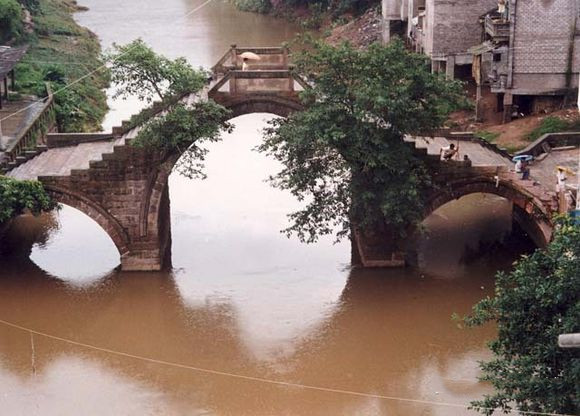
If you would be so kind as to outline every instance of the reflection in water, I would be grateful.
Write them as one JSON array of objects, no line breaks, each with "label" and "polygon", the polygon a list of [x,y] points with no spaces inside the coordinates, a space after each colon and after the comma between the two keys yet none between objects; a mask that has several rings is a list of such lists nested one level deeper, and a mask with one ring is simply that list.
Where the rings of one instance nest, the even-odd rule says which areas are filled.
[{"label": "reflection in water", "polygon": [[[119,263],[119,253],[107,233],[88,217],[76,209],[64,206],[60,211],[42,217],[52,218],[53,226],[50,230],[46,239],[32,245],[30,259],[49,274],[74,285],[83,285],[90,284],[97,279],[111,272]],[[13,226],[20,227],[20,221],[17,221]],[[88,236],[87,229],[95,230]]]},{"label": "reflection in water", "polygon": [[[124,273],[115,271],[90,286],[81,287],[50,277],[25,256],[4,259],[0,266],[0,318],[66,338],[130,354],[250,376],[360,392],[440,402],[465,403],[487,391],[487,387],[476,381],[477,361],[486,357],[485,341],[493,335],[493,327],[461,331],[450,318],[453,312],[466,313],[477,300],[492,292],[494,269],[508,267],[513,254],[501,251],[492,261],[460,263],[455,250],[436,249],[452,235],[458,252],[473,243],[474,236],[488,231],[499,215],[509,224],[510,209],[493,213],[485,204],[486,198],[476,196],[445,206],[426,222],[428,241],[419,244],[419,255],[427,269],[385,270],[347,270],[348,244],[333,246],[328,240],[309,247],[276,233],[285,223],[284,213],[296,203],[261,181],[263,174],[277,168],[274,163],[249,150],[257,144],[256,126],[242,118],[237,120],[238,134],[214,145],[208,159],[208,181],[193,182],[171,177],[174,271],[170,273]],[[44,414],[104,414],[325,415],[329,414],[464,415],[466,410],[275,386],[149,363],[35,337],[35,376],[32,372],[30,334],[0,325],[0,382],[8,393],[0,397],[0,409],[30,410],[32,403]],[[450,265],[450,272],[430,270],[430,258]],[[67,258],[51,246],[49,237],[45,252],[65,262]],[[479,223],[458,229],[457,224],[467,224],[479,207]],[[102,401],[94,408],[91,389],[98,387]],[[68,233],[64,226],[56,232],[66,242]],[[81,226],[88,236],[96,227],[86,224]],[[87,261],[85,271],[101,267]],[[13,228],[12,233],[27,233],[27,229]],[[78,247],[78,257],[86,248]]]},{"label": "reflection in water", "polygon": [[[473,273],[470,279],[443,281],[426,277],[412,271],[352,271],[330,314],[322,317],[318,325],[285,342],[293,346],[293,353],[269,361],[259,360],[248,346],[246,338],[255,335],[241,329],[239,310],[246,307],[234,292],[230,302],[208,302],[194,306],[184,302],[179,289],[168,276],[160,274],[113,274],[97,287],[78,291],[65,284],[49,279],[31,264],[29,268],[18,266],[19,278],[2,277],[0,281],[0,313],[3,318],[68,338],[127,353],[240,374],[384,395],[462,403],[482,393],[483,387],[475,381],[476,359],[485,358],[483,340],[492,334],[492,327],[476,331],[459,330],[449,318],[452,312],[464,312],[485,292],[479,288],[491,284],[488,273]],[[442,408],[378,401],[349,396],[264,385],[163,366],[88,350],[36,337],[36,376],[31,374],[30,335],[10,328],[0,327],[1,380],[11,393],[0,398],[0,408],[17,408],[25,396],[45,409],[54,406],[54,414],[67,414],[68,405],[39,393],[51,391],[66,403],[68,397],[81,397],[93,386],[102,384],[101,395],[110,407],[138,406],[133,415],[161,408],[165,414],[186,414],[186,409],[205,409],[210,414],[368,414],[369,406],[381,414],[420,414],[428,408],[432,414],[462,414]],[[269,313],[270,304],[266,299],[258,317],[272,327],[288,325]],[[288,312],[301,306],[293,300],[290,305],[282,297],[277,307]],[[110,389],[110,382],[128,394],[120,395]],[[90,410],[90,401],[76,408]],[[77,383],[69,383],[72,372]]]},{"label": "reflection in water", "polygon": [[[349,244],[332,245],[328,239],[309,247],[278,233],[286,224],[285,214],[298,206],[295,200],[262,182],[280,167],[250,150],[260,141],[256,130],[264,126],[264,114],[235,119],[236,132],[210,148],[207,182],[191,182],[174,175],[170,179],[174,271],[156,273],[123,273],[112,269],[119,259],[94,222],[66,207],[56,216],[20,217],[2,241],[11,249],[0,256],[0,318],[58,336],[129,354],[244,375],[391,396],[439,402],[464,403],[481,396],[489,388],[476,381],[478,359],[486,358],[485,341],[494,335],[493,327],[462,331],[450,319],[451,313],[466,313],[474,302],[493,291],[493,271],[508,266],[516,255],[502,248],[490,257],[465,255],[479,249],[479,240],[500,237],[511,228],[510,207],[489,197],[472,196],[445,206],[426,221],[427,232],[417,238],[417,270],[348,270]],[[471,414],[461,409],[285,387],[202,373],[84,348],[36,336],[11,328],[0,324],[0,414],[17,415],[355,415],[458,415]],[[236,12],[228,2],[215,1],[180,25],[166,22],[202,3],[191,0],[114,0],[85,0],[91,10],[78,18],[98,33],[106,46],[114,41],[125,43],[140,35],[162,52],[171,56],[185,55],[196,65],[210,66],[234,41],[242,45],[272,45],[289,38],[296,28],[276,19]],[[108,127],[135,112],[138,107],[130,102],[114,104]]]},{"label": "reflection in water", "polygon": [[[234,303],[241,331],[247,334],[243,338],[254,355],[259,358],[276,357],[291,353],[289,341],[315,325],[331,310],[345,283],[347,262],[349,258],[349,244],[332,245],[332,239],[324,239],[314,246],[301,244],[295,239],[288,239],[277,231],[287,227],[286,214],[300,206],[290,194],[272,188],[265,181],[268,172],[277,172],[280,168],[279,163],[249,150],[260,142],[260,134],[254,120],[256,116],[234,119],[236,127],[235,133],[225,136],[222,142],[212,145],[207,161],[208,180],[195,183],[177,174],[170,177],[170,194],[173,215],[172,248],[176,283],[185,302],[189,305]],[[269,315],[267,320],[262,315],[266,309]],[[301,305],[289,309],[287,305]],[[266,125],[261,119],[259,126]]]}]

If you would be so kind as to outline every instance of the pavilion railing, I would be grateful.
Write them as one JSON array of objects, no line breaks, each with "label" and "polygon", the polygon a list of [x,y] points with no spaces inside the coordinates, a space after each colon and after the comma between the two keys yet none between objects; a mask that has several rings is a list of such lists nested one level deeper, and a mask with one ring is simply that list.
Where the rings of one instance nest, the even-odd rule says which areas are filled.
[{"label": "pavilion railing", "polygon": [[[229,82],[229,94],[235,94],[249,92],[270,92],[274,93],[289,92],[295,92],[298,86],[304,89],[310,88],[307,82],[301,77],[293,71],[288,69],[280,70],[251,70],[247,71],[237,70],[231,70],[222,77],[216,81],[209,91],[210,98],[217,93]],[[243,87],[239,82],[243,80],[248,81],[255,80],[262,83],[261,88],[259,84],[252,89],[247,91],[243,91]],[[284,84],[269,85],[268,80],[273,81],[284,81]]]}]

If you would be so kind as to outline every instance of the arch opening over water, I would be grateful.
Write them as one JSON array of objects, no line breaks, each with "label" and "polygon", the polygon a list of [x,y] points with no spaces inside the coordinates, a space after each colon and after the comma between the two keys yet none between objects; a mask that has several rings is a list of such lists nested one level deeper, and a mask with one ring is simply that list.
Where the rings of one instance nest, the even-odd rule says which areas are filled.
[{"label": "arch opening over water", "polygon": [[12,250],[6,255],[27,258],[46,273],[51,276],[74,286],[81,286],[90,284],[110,274],[119,264],[119,251],[107,232],[94,219],[78,209],[61,203],[60,209],[35,217],[28,214],[20,216],[14,219],[3,236],[3,243]]},{"label": "arch opening over water", "polygon": [[530,224],[522,222],[520,217],[515,214],[521,209],[511,201],[497,194],[474,192],[441,204],[426,217],[422,224],[422,230],[415,233],[408,245],[408,257],[411,264],[440,276],[451,277],[462,275],[468,267],[476,263],[483,265],[505,257],[507,268],[514,257],[534,250],[537,246],[528,231]]}]

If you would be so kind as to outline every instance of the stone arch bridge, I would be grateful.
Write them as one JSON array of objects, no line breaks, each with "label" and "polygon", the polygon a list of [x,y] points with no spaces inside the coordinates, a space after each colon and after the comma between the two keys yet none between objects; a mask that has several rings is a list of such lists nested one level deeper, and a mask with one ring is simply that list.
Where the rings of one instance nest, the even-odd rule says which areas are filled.
[{"label": "stone arch bridge", "polygon": [[[39,179],[55,200],[80,210],[98,223],[112,239],[119,252],[122,270],[158,270],[168,263],[167,255],[171,240],[169,213],[168,178],[180,154],[163,155],[158,152],[130,146],[131,141],[138,133],[138,128],[131,129],[126,126],[114,128],[111,134],[48,134],[42,152],[16,166],[10,166],[9,176],[19,179]],[[431,138],[415,137],[405,139],[416,153],[426,161],[434,176],[436,185],[428,196],[428,203],[425,216],[447,202],[468,194],[482,192],[499,195],[513,202],[515,218],[521,223],[539,246],[544,246],[551,239],[552,227],[551,216],[557,208],[549,186],[533,185],[531,181],[522,181],[509,171],[510,156],[496,147],[467,135],[458,134]],[[301,108],[298,92],[309,86],[294,73],[288,62],[288,51],[283,48],[238,48],[233,46],[213,69],[213,79],[201,98],[208,97],[230,109],[233,117],[249,113],[264,112],[285,116]],[[353,261],[368,267],[402,266],[405,258],[395,237],[386,228],[371,234],[353,233]],[[439,149],[450,142],[460,141],[460,156],[469,155],[471,162],[456,161],[444,162],[439,161]],[[261,56],[261,60],[247,70],[242,72],[240,55],[244,52],[253,52]],[[184,97],[183,101],[191,103],[200,98],[199,94]],[[533,168],[541,174],[541,163]],[[542,163],[549,165],[549,156]]]}]

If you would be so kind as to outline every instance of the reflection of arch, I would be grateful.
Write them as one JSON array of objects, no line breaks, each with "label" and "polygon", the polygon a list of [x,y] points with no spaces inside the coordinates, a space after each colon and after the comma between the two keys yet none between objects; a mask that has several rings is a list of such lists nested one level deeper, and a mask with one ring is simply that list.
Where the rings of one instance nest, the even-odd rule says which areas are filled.
[{"label": "reflection of arch", "polygon": [[215,101],[232,111],[230,118],[234,118],[243,115],[255,113],[270,113],[282,117],[288,117],[292,112],[302,110],[303,106],[297,97],[293,96],[286,96],[278,94],[254,94],[220,100],[217,96]]},{"label": "reflection of arch", "polygon": [[500,181],[497,185],[493,179],[485,177],[477,177],[451,182],[434,191],[428,199],[423,215],[423,219],[427,217],[437,209],[449,202],[474,193],[494,194],[506,199],[514,204],[515,212],[514,217],[527,232],[538,247],[545,247],[551,239],[552,231],[552,225],[549,214],[544,205],[540,200],[521,189],[509,181]]},{"label": "reflection of arch", "polygon": [[46,184],[45,188],[55,201],[79,210],[99,224],[104,231],[109,235],[121,256],[129,252],[129,238],[123,228],[116,219],[98,204],[82,194],[63,188],[53,185]]}]

